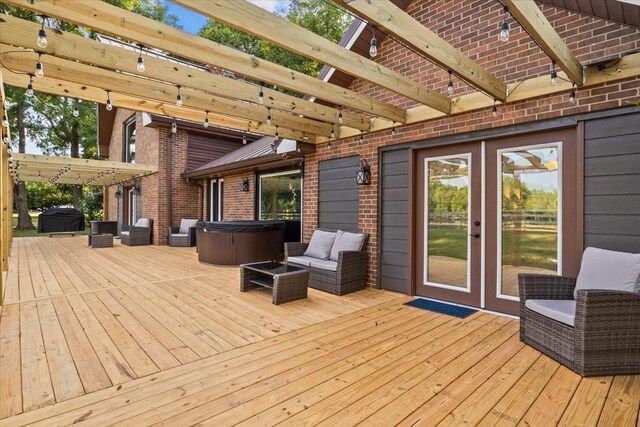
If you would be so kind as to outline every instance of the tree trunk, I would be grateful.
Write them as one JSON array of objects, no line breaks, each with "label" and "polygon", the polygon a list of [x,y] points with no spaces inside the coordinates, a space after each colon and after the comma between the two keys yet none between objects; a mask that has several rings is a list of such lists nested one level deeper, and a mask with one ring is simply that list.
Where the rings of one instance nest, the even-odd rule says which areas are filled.
[{"label": "tree trunk", "polygon": [[[16,230],[36,230],[29,214],[28,203],[25,182],[21,181],[14,188],[14,194],[15,202],[18,214],[18,222]],[[17,106],[16,111],[16,115],[18,131],[18,149],[19,153],[25,153],[26,145],[26,130],[24,122],[24,105],[21,101]]]},{"label": "tree trunk", "polygon": [[[79,128],[77,119],[73,117],[73,123],[71,131],[70,140],[70,154],[72,158],[79,158]],[[72,200],[74,208],[80,211],[82,210],[82,185],[72,185]]]}]

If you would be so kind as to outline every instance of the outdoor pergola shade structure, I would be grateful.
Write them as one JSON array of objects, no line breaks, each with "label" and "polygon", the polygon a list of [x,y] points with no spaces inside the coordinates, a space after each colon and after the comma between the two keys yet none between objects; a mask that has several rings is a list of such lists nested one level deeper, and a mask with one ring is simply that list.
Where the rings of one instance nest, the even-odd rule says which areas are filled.
[{"label": "outdoor pergola shade structure", "polygon": [[[138,52],[105,44],[62,31],[48,31],[48,47],[41,48],[36,45],[39,24],[8,16],[3,16],[0,40],[4,66],[14,71],[33,74],[38,53],[45,70],[44,79],[32,78],[34,90],[96,102],[106,102],[107,92],[114,106],[202,123],[207,116],[211,125],[293,139],[314,143],[320,143],[465,112],[492,107],[496,103],[513,102],[570,90],[621,80],[640,75],[640,53],[621,57],[614,68],[581,65],[532,0],[504,1],[511,14],[558,67],[559,84],[551,86],[547,75],[506,84],[387,0],[337,2],[365,21],[380,28],[424,57],[476,88],[476,92],[450,98],[264,10],[245,0],[215,2],[180,0],[174,2],[225,24],[242,30],[405,97],[413,107],[402,108],[283,67],[108,4],[92,0],[65,2],[49,0],[6,0],[8,4],[90,28],[200,65],[143,55],[147,69],[142,73],[136,69]],[[3,72],[5,83],[24,88],[29,84],[29,76]],[[325,105],[272,90],[273,86],[321,100]],[[178,87],[181,91],[183,106],[174,105]],[[253,84],[241,78],[262,82],[269,87]],[[269,107],[272,120],[266,124]]]}]

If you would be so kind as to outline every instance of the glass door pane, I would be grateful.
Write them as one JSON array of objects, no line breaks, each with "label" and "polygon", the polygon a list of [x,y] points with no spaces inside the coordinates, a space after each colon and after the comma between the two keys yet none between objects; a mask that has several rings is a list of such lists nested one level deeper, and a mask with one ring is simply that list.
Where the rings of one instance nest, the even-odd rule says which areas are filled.
[{"label": "glass door pane", "polygon": [[425,242],[424,283],[433,286],[452,287],[458,290],[469,290],[469,274],[470,244],[469,240],[470,180],[470,153],[448,157],[425,159],[425,200],[428,207],[425,217]]},{"label": "glass door pane", "polygon": [[559,273],[559,240],[558,236],[560,213],[559,197],[560,191],[560,161],[559,146],[555,144],[530,148],[518,148],[498,151],[499,182],[498,217],[498,297],[518,298],[517,273],[555,274]]}]

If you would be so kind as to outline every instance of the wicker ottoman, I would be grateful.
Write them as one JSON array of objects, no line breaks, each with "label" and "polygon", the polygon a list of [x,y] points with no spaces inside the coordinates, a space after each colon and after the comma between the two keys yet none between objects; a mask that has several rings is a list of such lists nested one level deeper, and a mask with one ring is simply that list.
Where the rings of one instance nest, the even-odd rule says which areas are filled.
[{"label": "wicker ottoman", "polygon": [[98,248],[113,247],[113,235],[108,233],[102,234],[88,234],[88,243],[93,249]]},{"label": "wicker ottoman", "polygon": [[286,302],[302,299],[307,297],[308,287],[309,271],[304,269],[274,262],[263,262],[259,263],[245,264],[241,265],[241,276],[240,291],[245,292],[251,289],[262,287],[272,288],[272,303],[277,305]]}]

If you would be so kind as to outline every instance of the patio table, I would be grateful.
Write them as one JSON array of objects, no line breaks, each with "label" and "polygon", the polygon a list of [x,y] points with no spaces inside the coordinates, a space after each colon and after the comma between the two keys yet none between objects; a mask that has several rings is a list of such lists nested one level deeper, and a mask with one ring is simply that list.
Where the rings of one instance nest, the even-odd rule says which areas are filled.
[{"label": "patio table", "polygon": [[241,264],[241,276],[240,291],[245,292],[251,289],[262,287],[272,288],[272,303],[276,305],[282,303],[305,298],[307,297],[308,287],[309,271],[305,269],[275,262],[260,262],[260,263]]}]

